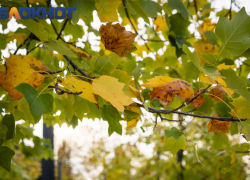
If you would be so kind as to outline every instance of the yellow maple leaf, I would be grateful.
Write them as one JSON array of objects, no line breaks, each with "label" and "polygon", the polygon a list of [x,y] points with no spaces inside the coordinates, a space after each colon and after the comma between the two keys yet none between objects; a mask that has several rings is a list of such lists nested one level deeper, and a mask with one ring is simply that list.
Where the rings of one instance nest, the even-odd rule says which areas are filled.
[{"label": "yellow maple leaf", "polygon": [[232,94],[234,94],[234,91],[229,88],[227,88],[227,85],[225,81],[220,77],[216,77],[216,78],[215,82],[211,77],[207,76],[204,74],[200,74],[199,78],[201,82],[204,82],[210,84],[219,84],[227,94],[231,97]]},{"label": "yellow maple leaf", "polygon": [[94,97],[94,92],[91,84],[85,81],[79,80],[76,78],[72,76],[67,76],[66,78],[61,81],[63,82],[59,84],[63,85],[66,88],[70,90],[72,92],[76,93],[82,91],[82,92],[79,96],[83,98],[88,100],[93,103],[96,103],[96,101]]},{"label": "yellow maple leaf", "polygon": [[156,87],[167,83],[173,81],[177,79],[166,76],[157,76],[153,78],[147,80],[148,82],[141,85],[142,86],[148,88]]},{"label": "yellow maple leaf", "polygon": [[7,69],[6,73],[0,76],[0,86],[2,86],[5,90],[9,92],[10,96],[14,99],[20,99],[24,96],[21,93],[14,89],[17,86],[21,83],[27,83],[36,88],[40,86],[44,81],[45,76],[36,72],[31,66],[26,56],[25,55],[26,58],[23,58],[20,56],[10,54],[10,58],[5,58],[6,62]]},{"label": "yellow maple leaf", "polygon": [[28,35],[26,34],[21,33],[18,33],[11,35],[7,37],[6,38],[6,44],[10,43],[9,42],[14,40],[15,38],[17,40],[18,46],[22,44],[23,44],[23,42],[27,39]]},{"label": "yellow maple leaf", "polygon": [[218,47],[210,43],[194,43],[193,46],[196,50],[199,56],[201,61],[201,65],[204,66],[204,64],[209,64],[206,60],[201,57],[202,52],[203,53],[206,54],[210,53],[214,55],[218,55],[217,48]]},{"label": "yellow maple leaf", "polygon": [[[135,128],[137,124],[140,119],[141,110],[140,109],[136,103],[134,103],[128,106],[126,106],[127,111],[128,110],[139,114],[139,116],[127,122],[127,125],[126,130],[129,130],[133,128],[134,126]],[[126,116],[125,119],[126,121]]]},{"label": "yellow maple leaf", "polygon": [[49,68],[40,61],[37,59],[33,57],[29,56],[24,56],[23,59],[25,61],[31,66],[34,70],[39,71],[51,72]]},{"label": "yellow maple leaf", "polygon": [[153,23],[156,27],[155,31],[157,32],[160,31],[165,32],[168,28],[164,17],[159,15],[158,15],[156,19],[152,21],[154,22]]},{"label": "yellow maple leaf", "polygon": [[233,65],[227,65],[224,63],[217,66],[217,67],[219,70],[231,68],[233,69],[237,66]]},{"label": "yellow maple leaf", "polygon": [[217,23],[211,23],[211,19],[207,18],[205,18],[205,19],[201,25],[197,28],[198,32],[204,37],[204,33],[207,31],[211,31],[215,28],[216,24]]},{"label": "yellow maple leaf", "polygon": [[105,100],[111,103],[119,112],[123,112],[124,110],[124,106],[128,106],[133,103],[133,102],[122,90],[125,85],[126,84],[118,82],[118,79],[115,78],[110,76],[104,75],[96,79],[94,79],[92,84],[95,95],[96,94],[100,96]]}]

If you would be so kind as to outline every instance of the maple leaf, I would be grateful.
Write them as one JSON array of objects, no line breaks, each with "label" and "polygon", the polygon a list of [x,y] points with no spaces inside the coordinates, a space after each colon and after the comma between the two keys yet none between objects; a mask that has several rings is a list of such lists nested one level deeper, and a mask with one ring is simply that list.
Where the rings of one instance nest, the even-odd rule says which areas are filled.
[{"label": "maple leaf", "polygon": [[214,45],[210,43],[194,43],[193,46],[196,50],[200,58],[202,66],[205,64],[209,64],[206,60],[201,57],[202,52],[203,53],[206,54],[210,53],[214,55],[217,55],[218,54],[217,50],[217,46]]},{"label": "maple leaf", "polygon": [[[217,23],[211,23],[211,19],[209,18],[205,18],[203,22],[197,29],[200,34],[204,37],[205,37],[204,34],[206,31],[211,31],[215,28],[216,24]],[[207,37],[206,38],[207,40]]]},{"label": "maple leaf", "polygon": [[20,99],[24,96],[21,93],[14,89],[17,86],[22,83],[27,83],[36,88],[40,86],[44,81],[45,76],[38,73],[34,70],[34,68],[38,70],[46,71],[50,70],[46,67],[41,67],[40,61],[38,60],[33,60],[36,58],[30,58],[28,55],[23,58],[20,56],[10,54],[10,58],[5,58],[6,62],[7,69],[6,73],[0,76],[0,86],[2,86],[5,90],[9,92],[10,96],[14,99]]},{"label": "maple leaf", "polygon": [[209,94],[213,94],[211,95],[208,96],[216,101],[220,101],[225,99],[225,97],[224,97],[226,93],[220,85],[219,85],[215,87],[210,90]]},{"label": "maple leaf", "polygon": [[91,102],[96,103],[96,101],[94,97],[94,92],[91,84],[85,81],[79,80],[74,77],[70,76],[67,76],[66,78],[61,81],[63,82],[59,84],[63,85],[66,88],[70,90],[70,91],[75,93],[79,92],[83,91],[82,92],[79,96],[88,100]]},{"label": "maple leaf", "polygon": [[[178,79],[171,80],[174,78],[168,78],[170,77],[164,78],[159,78],[158,76],[159,81],[157,82],[153,82],[152,79],[148,81],[150,82],[142,85],[143,86],[149,88],[153,87],[153,92],[149,93],[149,96],[151,100],[151,103],[154,98],[158,99],[163,106],[167,106],[172,102],[174,97],[176,96],[186,101],[190,100],[193,96],[193,89],[190,84],[186,81]],[[166,80],[165,84],[163,84],[164,80]],[[158,86],[156,86],[156,84],[161,84]]]},{"label": "maple leaf", "polygon": [[124,106],[128,106],[133,103],[133,102],[122,90],[125,85],[126,84],[118,82],[118,79],[115,78],[110,76],[104,75],[96,79],[94,79],[92,84],[95,95],[96,94],[100,96],[105,100],[111,103],[119,112],[123,112],[124,110]]},{"label": "maple leaf", "polygon": [[[195,108],[200,107],[198,106],[202,106],[201,105],[206,103],[207,102],[203,100],[201,95],[199,96],[192,102],[191,103]],[[194,92],[194,96],[197,96],[195,95],[199,94],[199,91],[200,93],[203,89],[204,88],[201,89]]]},{"label": "maple leaf", "polygon": [[[218,132],[222,133],[226,133],[230,132],[228,130],[228,128],[231,126],[232,122],[223,121],[219,121],[214,119],[211,119],[207,127],[208,131],[209,132],[213,132],[217,135]],[[215,117],[220,117],[220,115],[218,114],[216,114]]]},{"label": "maple leaf", "polygon": [[159,32],[160,31],[164,32],[168,29],[167,26],[165,19],[163,16],[159,16],[159,14],[155,20],[153,20],[153,23],[156,27],[155,32]]},{"label": "maple leaf", "polygon": [[125,27],[123,27],[118,23],[114,25],[112,25],[109,23],[105,24],[107,25],[102,25],[99,30],[99,32],[101,35],[101,39],[106,49],[114,52],[120,57],[124,57],[127,53],[134,49],[135,49],[135,47],[130,45],[134,42],[134,38],[138,35],[131,32],[125,30]]}]

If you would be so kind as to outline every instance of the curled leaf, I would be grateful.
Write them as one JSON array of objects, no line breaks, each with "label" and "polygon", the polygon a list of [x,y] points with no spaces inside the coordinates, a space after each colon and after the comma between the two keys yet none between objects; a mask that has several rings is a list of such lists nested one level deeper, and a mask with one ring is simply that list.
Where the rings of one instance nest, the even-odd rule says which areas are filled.
[{"label": "curled leaf", "polygon": [[[228,128],[231,126],[232,122],[223,121],[219,121],[214,119],[211,119],[207,127],[208,131],[209,132],[213,132],[217,135],[218,132],[222,133],[226,133],[230,132],[228,130]],[[218,114],[216,114],[215,117],[220,117],[220,115]]]},{"label": "curled leaf", "polygon": [[[202,106],[201,105],[206,103],[207,102],[203,100],[201,95],[199,96],[192,102],[191,103],[195,108],[200,107],[198,106]],[[194,92],[194,96],[197,96],[195,95],[199,94],[199,92],[200,92],[204,89],[199,89],[201,90],[198,90]]]},{"label": "curled leaf", "polygon": [[209,94],[213,94],[211,95],[208,96],[216,101],[220,101],[225,99],[225,97],[224,97],[226,93],[220,85],[217,86],[210,90]]},{"label": "curled leaf", "polygon": [[101,35],[101,39],[106,49],[114,52],[120,57],[124,57],[127,53],[134,49],[135,47],[130,45],[134,42],[134,38],[138,35],[131,32],[125,30],[125,27],[123,27],[118,23],[114,25],[112,25],[109,23],[105,24],[107,25],[102,25],[99,30],[99,32]]},{"label": "curled leaf", "polygon": [[156,98],[157,99],[161,102],[160,103],[164,105],[164,106],[168,106],[173,100],[174,97],[176,96],[186,101],[190,100],[193,96],[193,89],[190,84],[186,81],[178,79],[175,80],[159,86],[153,88],[153,92],[149,93],[149,98],[150,96],[151,101]]},{"label": "curled leaf", "polygon": [[69,45],[69,48],[79,55],[84,58],[90,59],[91,57],[92,56],[87,53],[79,49],[72,45]]},{"label": "curled leaf", "polygon": [[201,25],[197,28],[198,32],[204,37],[204,33],[207,31],[211,31],[215,28],[216,24],[217,23],[211,23],[211,19],[207,18],[205,18],[205,19]]}]

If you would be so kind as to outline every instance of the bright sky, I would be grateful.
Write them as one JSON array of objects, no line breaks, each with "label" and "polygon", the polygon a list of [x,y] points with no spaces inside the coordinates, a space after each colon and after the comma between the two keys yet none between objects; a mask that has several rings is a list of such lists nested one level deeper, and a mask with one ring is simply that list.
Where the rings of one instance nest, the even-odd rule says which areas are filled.
[{"label": "bright sky", "polygon": [[[142,133],[140,128],[141,121],[137,128],[138,132],[131,136],[126,135],[120,136],[115,133],[108,137],[108,123],[104,121],[97,120],[93,121],[94,120],[83,119],[75,129],[69,127],[65,124],[60,127],[57,125],[54,126],[55,141],[55,154],[57,153],[58,147],[62,145],[62,141],[65,140],[72,143],[77,143],[80,148],[75,152],[81,155],[86,155],[87,152],[92,143],[98,139],[103,138],[106,143],[106,147],[111,150],[116,146],[120,144],[129,142],[132,144],[136,143],[137,139],[142,136],[150,135],[152,132],[152,130],[147,131],[146,133]],[[231,0],[214,0],[212,6],[216,11],[220,11],[223,7],[229,9]],[[100,50],[98,46],[100,42],[95,40],[99,38],[93,34],[93,33],[89,33],[88,37],[93,49],[97,51]],[[138,147],[146,154],[151,157],[153,150],[153,144],[150,145],[140,144],[137,143]],[[4,57],[8,57],[10,52],[14,52],[16,48],[16,42],[14,42],[9,44],[5,50],[1,50]],[[6,33],[11,31],[15,32],[18,27],[22,27],[22,25],[17,25],[17,24],[14,18],[8,23],[8,29],[3,32]],[[235,0],[240,7],[245,6],[247,13],[250,14],[250,0]],[[97,15],[96,10],[93,14],[94,16],[94,20],[91,24],[94,29],[98,30],[102,23],[100,21]],[[35,129],[34,134],[42,138],[42,120],[37,124],[35,125]],[[79,158],[73,158],[73,162],[75,165],[75,171],[80,171],[82,167],[79,164]],[[79,24],[83,25],[84,30],[86,33],[87,29],[82,20],[80,20]],[[123,127],[125,133],[126,123],[121,121],[120,121]],[[81,41],[85,41],[87,39],[87,35],[84,35]],[[27,51],[24,50],[19,50],[24,56]],[[233,10],[238,11],[238,9],[233,3]],[[81,42],[76,45],[83,47],[85,45]],[[194,30],[194,26],[190,25],[190,31]],[[137,27],[142,29],[144,25],[142,24]],[[2,25],[0,25],[0,33],[2,33]],[[127,26],[126,29],[131,30],[130,26]],[[52,5],[56,6],[53,0],[52,0]],[[165,126],[169,126],[168,121]],[[65,39],[68,40],[69,36]],[[152,54],[148,56],[153,56]]]}]

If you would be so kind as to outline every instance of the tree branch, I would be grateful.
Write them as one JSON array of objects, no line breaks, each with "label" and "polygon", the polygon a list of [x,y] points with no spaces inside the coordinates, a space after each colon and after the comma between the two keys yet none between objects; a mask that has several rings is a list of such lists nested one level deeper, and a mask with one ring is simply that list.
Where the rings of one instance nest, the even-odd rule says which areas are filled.
[{"label": "tree branch", "polygon": [[57,84],[54,86],[48,86],[48,88],[54,88],[57,94],[60,95],[64,94],[65,93],[75,95],[79,95],[83,92],[82,91],[74,93],[73,92],[69,92],[64,90],[57,86],[59,85]]},{"label": "tree branch", "polygon": [[78,71],[81,75],[90,79],[94,79],[96,77],[90,77],[81,69],[66,55],[63,55],[64,57],[73,68]]}]

